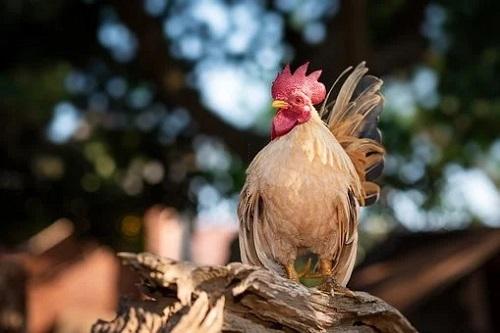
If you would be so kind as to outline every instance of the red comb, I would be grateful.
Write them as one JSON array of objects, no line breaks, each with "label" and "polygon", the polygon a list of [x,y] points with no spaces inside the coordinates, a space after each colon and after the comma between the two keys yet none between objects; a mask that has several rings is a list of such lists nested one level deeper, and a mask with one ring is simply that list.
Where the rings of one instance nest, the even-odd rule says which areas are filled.
[{"label": "red comb", "polygon": [[325,99],[326,91],[325,86],[320,82],[318,80],[322,71],[320,70],[315,71],[306,76],[306,73],[308,68],[309,62],[306,63],[297,68],[294,73],[291,72],[288,63],[285,67],[282,72],[278,74],[272,85],[272,95],[273,99],[285,99],[295,90],[299,90],[309,96],[313,105],[321,102]]}]

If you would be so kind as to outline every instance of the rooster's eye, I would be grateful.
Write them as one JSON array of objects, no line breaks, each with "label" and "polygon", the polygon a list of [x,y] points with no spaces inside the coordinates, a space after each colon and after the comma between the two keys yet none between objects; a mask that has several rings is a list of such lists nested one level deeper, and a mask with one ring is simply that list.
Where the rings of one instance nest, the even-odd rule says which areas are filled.
[{"label": "rooster's eye", "polygon": [[303,102],[301,97],[297,96],[295,97],[294,98],[294,102],[298,104],[301,104]]}]

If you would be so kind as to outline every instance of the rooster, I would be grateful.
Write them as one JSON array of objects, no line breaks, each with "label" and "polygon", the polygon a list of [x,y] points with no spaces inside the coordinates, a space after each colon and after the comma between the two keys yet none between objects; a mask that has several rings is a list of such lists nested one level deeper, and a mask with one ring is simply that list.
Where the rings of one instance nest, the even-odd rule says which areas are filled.
[{"label": "rooster", "polygon": [[[359,208],[373,203],[378,199],[380,188],[373,180],[380,176],[383,168],[384,149],[381,143],[381,133],[377,127],[378,119],[383,107],[383,98],[380,92],[382,80],[366,74],[368,70],[363,61],[350,74],[344,82],[334,102],[327,104],[328,98],[336,83],[327,95],[325,87],[319,80],[321,69],[307,75],[308,62],[292,73],[288,64],[272,83],[272,105],[277,111],[272,122],[271,141],[256,156],[246,171],[246,182],[241,192],[238,213],[240,224],[239,238],[242,262],[267,268],[296,281],[303,276],[296,271],[295,264],[298,255],[306,252],[316,255],[318,262],[315,275],[330,278],[338,284],[345,286],[350,278],[356,258],[358,235],[357,231]],[[317,110],[314,106],[322,102],[322,106]]]}]

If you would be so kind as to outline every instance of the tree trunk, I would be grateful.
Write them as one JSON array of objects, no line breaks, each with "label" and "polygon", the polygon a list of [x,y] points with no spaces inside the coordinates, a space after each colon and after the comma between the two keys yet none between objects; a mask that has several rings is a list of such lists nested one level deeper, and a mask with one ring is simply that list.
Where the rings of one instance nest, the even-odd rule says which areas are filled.
[{"label": "tree trunk", "polygon": [[142,280],[140,287],[145,296],[144,300],[122,301],[116,318],[109,322],[100,320],[93,326],[92,333],[109,332],[172,332],[176,333],[197,332],[384,332],[417,332],[410,323],[395,309],[381,300],[364,292],[353,292],[337,286],[331,291],[324,291],[314,288],[308,288],[263,269],[239,263],[232,263],[226,266],[198,266],[185,262],[179,262],[146,253],[137,254],[123,253],[119,255],[125,264],[137,271]]}]

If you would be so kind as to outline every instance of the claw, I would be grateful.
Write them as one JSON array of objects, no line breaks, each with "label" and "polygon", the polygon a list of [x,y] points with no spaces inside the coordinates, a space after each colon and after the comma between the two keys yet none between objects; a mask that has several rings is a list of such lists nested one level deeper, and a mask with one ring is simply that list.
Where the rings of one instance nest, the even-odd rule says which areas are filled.
[{"label": "claw", "polygon": [[352,298],[356,298],[356,295],[352,291],[345,287],[339,284],[334,278],[330,276],[324,280],[322,284],[320,284],[317,288],[322,291],[329,292],[332,296],[337,295],[346,296]]}]

